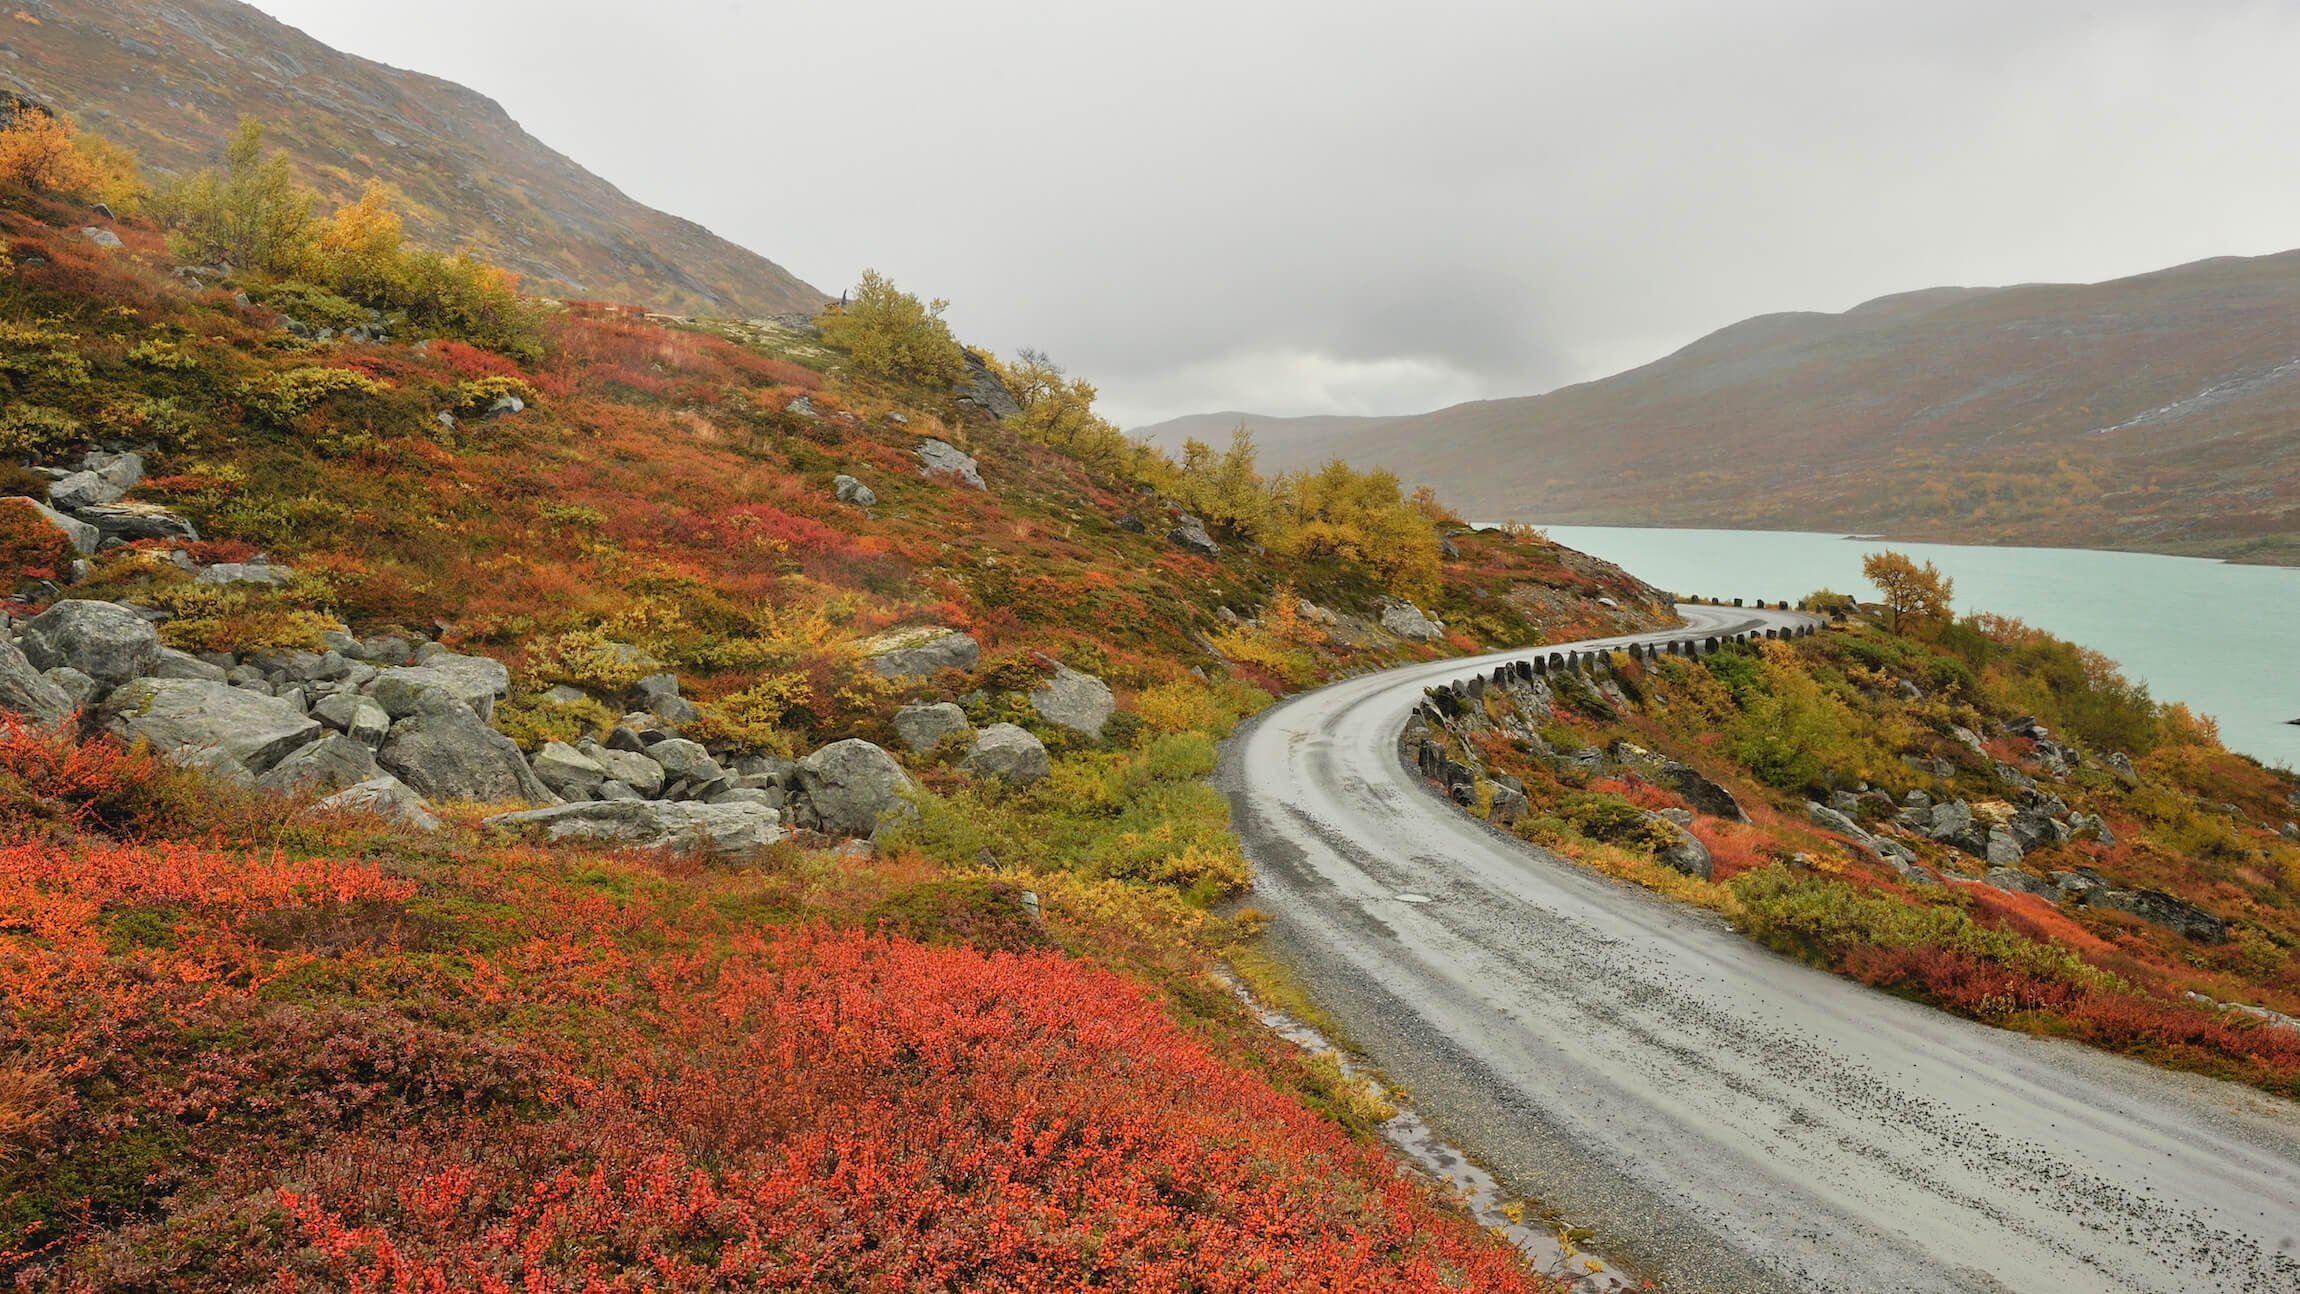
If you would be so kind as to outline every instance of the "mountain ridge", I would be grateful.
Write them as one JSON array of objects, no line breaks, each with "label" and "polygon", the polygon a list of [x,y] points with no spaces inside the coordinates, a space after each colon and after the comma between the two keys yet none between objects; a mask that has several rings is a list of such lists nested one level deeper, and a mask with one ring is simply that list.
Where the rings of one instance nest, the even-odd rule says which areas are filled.
[{"label": "mountain ridge", "polygon": [[464,85],[341,52],[236,0],[73,0],[28,0],[0,30],[0,86],[37,98],[133,150],[157,173],[186,173],[219,161],[226,137],[244,112],[265,120],[272,143],[290,153],[302,178],[330,201],[349,201],[371,174],[393,185],[415,238],[445,249],[465,248],[520,274],[533,291],[568,297],[601,299],[677,312],[752,317],[814,312],[828,297],[772,261],[691,221],[647,206],[527,133],[500,103]]},{"label": "mountain ridge", "polygon": [[[1476,516],[1556,522],[1885,531],[1913,539],[2064,544],[2300,563],[2300,250],[2255,257],[2220,256],[2097,283],[1925,288],[1878,297],[1841,312],[1777,312],[1731,323],[1645,365],[1537,395],[1465,403],[1418,415],[1343,423],[1216,414],[1255,427],[1266,465],[1296,470],[1333,457],[1389,468],[1458,500]],[[1207,415],[1135,429],[1156,444],[1207,432]]]}]

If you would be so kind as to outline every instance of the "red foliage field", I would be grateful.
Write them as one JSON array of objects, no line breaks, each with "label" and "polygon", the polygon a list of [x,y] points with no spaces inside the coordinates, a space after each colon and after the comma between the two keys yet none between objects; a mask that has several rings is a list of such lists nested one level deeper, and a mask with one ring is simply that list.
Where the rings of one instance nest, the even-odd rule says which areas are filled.
[{"label": "red foliage field", "polygon": [[[820,902],[781,904],[773,879],[578,852],[396,841],[354,824],[232,821],[240,847],[138,837],[158,816],[120,817],[146,756],[16,732],[0,749],[0,801],[52,805],[41,835],[0,835],[0,1273],[31,1289],[666,1290],[727,1288],[1300,1290],[1544,1288],[1504,1247],[1277,1082],[1302,1062],[1248,1031],[1181,1023],[1147,985],[1031,940],[1017,953],[891,937]],[[895,859],[870,885],[914,884],[922,863]]]}]

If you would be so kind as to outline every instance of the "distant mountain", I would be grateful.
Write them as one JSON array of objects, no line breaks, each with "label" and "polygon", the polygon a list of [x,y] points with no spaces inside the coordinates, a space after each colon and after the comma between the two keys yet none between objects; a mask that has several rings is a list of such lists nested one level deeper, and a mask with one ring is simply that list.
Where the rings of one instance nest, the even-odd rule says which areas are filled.
[{"label": "distant mountain", "polygon": [[1469,403],[1418,416],[1378,419],[1278,419],[1219,413],[1138,430],[1163,444],[1243,421],[1254,428],[1266,468],[1304,467],[1334,456],[1392,467],[1476,516],[1530,521],[1875,531],[1909,538],[2127,548],[2300,564],[2300,251],[2254,258],[2220,258],[2100,284],[1935,289],[1880,298],[1839,314],[1779,313],[1735,323],[1645,367],[1538,396]]},{"label": "distant mountain", "polygon": [[272,144],[288,149],[309,182],[333,199],[353,197],[372,175],[398,189],[413,236],[440,248],[468,248],[521,274],[530,290],[691,313],[751,317],[817,309],[825,295],[765,258],[688,221],[646,207],[526,133],[493,101],[463,86],[341,53],[235,0],[21,0],[0,23],[0,88],[14,89],[73,115],[82,124],[134,149],[150,169],[184,171],[219,162],[224,141],[243,113],[263,119]]}]

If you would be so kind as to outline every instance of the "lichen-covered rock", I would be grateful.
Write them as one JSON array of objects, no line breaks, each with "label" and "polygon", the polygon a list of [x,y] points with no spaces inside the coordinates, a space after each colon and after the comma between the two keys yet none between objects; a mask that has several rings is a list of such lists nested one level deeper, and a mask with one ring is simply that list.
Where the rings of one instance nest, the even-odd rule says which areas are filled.
[{"label": "lichen-covered rock", "polygon": [[108,602],[65,599],[23,624],[20,641],[22,653],[35,668],[45,670],[61,666],[75,668],[106,686],[115,686],[148,672],[158,656],[161,644],[152,624],[126,608]]},{"label": "lichen-covered rock", "polygon": [[2193,904],[2156,890],[2100,887],[2084,892],[2081,901],[2084,906],[2120,911],[2174,931],[2195,942],[2213,944],[2225,943],[2229,937],[2229,922]]},{"label": "lichen-covered rock", "polygon": [[162,753],[208,749],[221,751],[251,773],[262,774],[296,749],[320,737],[326,730],[292,703],[211,680],[143,678],[130,681],[113,691],[100,710],[105,729],[124,740],[144,739]]},{"label": "lichen-covered rock", "polygon": [[944,441],[930,438],[920,442],[915,451],[921,464],[920,474],[927,476],[948,475],[957,477],[963,484],[979,490],[986,488],[976,459]]},{"label": "lichen-covered rock", "polygon": [[0,637],[0,711],[19,716],[44,726],[58,726],[76,707],[65,692],[33,666],[15,645]]},{"label": "lichen-covered rock", "polygon": [[970,726],[965,711],[953,702],[905,705],[895,714],[893,724],[898,734],[911,750],[922,753],[934,750],[948,739],[966,733]]},{"label": "lichen-covered rock", "polygon": [[1654,781],[1681,796],[1697,812],[1738,822],[1747,822],[1748,818],[1734,796],[1726,789],[1693,767],[1678,761],[1664,761],[1651,774]]},{"label": "lichen-covered rock", "polygon": [[1010,723],[1000,723],[984,728],[976,737],[961,765],[969,771],[1019,785],[1031,785],[1043,779],[1051,772],[1050,758],[1042,742],[1028,731]]},{"label": "lichen-covered rock", "polygon": [[370,697],[352,693],[340,693],[317,700],[310,712],[313,717],[373,750],[381,745],[388,733],[392,720],[387,710]]},{"label": "lichen-covered rock", "polygon": [[916,808],[907,797],[915,786],[888,752],[870,742],[852,738],[825,745],[797,763],[798,786],[822,832],[866,838],[916,815]]},{"label": "lichen-covered rock", "polygon": [[1038,716],[1047,722],[1092,738],[1099,738],[1116,707],[1113,692],[1101,678],[1055,663],[1053,676],[1029,694],[1029,699]]},{"label": "lichen-covered rock", "polygon": [[554,803],[558,798],[537,778],[515,743],[489,726],[470,710],[459,707],[432,713],[418,713],[395,723],[378,756],[379,763],[424,797],[437,802],[456,801]]},{"label": "lichen-covered rock", "polygon": [[549,840],[579,840],[722,854],[741,853],[775,843],[788,835],[775,807],[739,800],[714,803],[670,802],[621,799],[563,805],[492,816],[484,824],[511,829],[541,827]]},{"label": "lichen-covered rock", "polygon": [[183,678],[222,682],[228,681],[228,670],[214,663],[175,649],[162,647],[147,673],[150,677],[161,678]]},{"label": "lichen-covered rock", "polygon": [[1207,531],[1202,521],[1193,515],[1183,514],[1176,518],[1168,533],[1168,541],[1187,552],[1209,559],[1220,557],[1220,547]]},{"label": "lichen-covered rock", "polygon": [[76,510],[80,519],[93,525],[105,535],[125,540],[179,540],[198,541],[201,537],[191,522],[164,508],[155,505],[126,502],[117,502]]},{"label": "lichen-covered rock", "polygon": [[876,494],[870,487],[851,475],[839,474],[833,479],[834,493],[838,501],[866,509],[875,506],[878,501]]},{"label": "lichen-covered rock", "polygon": [[425,832],[437,830],[441,824],[416,793],[398,780],[387,775],[380,775],[320,800],[312,807],[315,813],[341,812],[369,814]]},{"label": "lichen-covered rock", "polygon": [[25,497],[10,501],[26,505],[42,519],[65,535],[77,553],[83,556],[93,555],[98,549],[104,535],[94,526],[57,510],[38,500]]},{"label": "lichen-covered rock", "polygon": [[550,741],[538,752],[531,763],[537,778],[556,793],[568,799],[587,799],[612,776],[602,764],[575,747],[559,741]]},{"label": "lichen-covered rock", "polygon": [[1442,637],[1444,632],[1442,624],[1433,620],[1412,604],[1398,599],[1385,599],[1381,606],[1380,621],[1383,628],[1393,634],[1415,641],[1431,641]]},{"label": "lichen-covered rock", "polygon": [[972,670],[980,660],[980,646],[972,636],[942,626],[893,631],[865,641],[858,646],[873,671],[885,677],[897,679],[928,678],[945,669]]},{"label": "lichen-covered rock", "polygon": [[304,791],[335,793],[382,776],[370,747],[351,737],[338,733],[324,736],[287,754],[257,780],[258,788],[282,794]]},{"label": "lichen-covered rock", "polygon": [[1706,846],[1685,827],[1658,814],[1648,813],[1645,818],[1651,828],[1668,836],[1669,842],[1655,851],[1655,858],[1664,865],[1683,874],[1709,880],[1713,872],[1713,858]]},{"label": "lichen-covered rock", "polygon": [[250,585],[276,587],[292,582],[296,574],[293,568],[285,565],[245,563],[218,563],[200,570],[194,581],[204,585]]},{"label": "lichen-covered rock", "polygon": [[651,799],[661,794],[668,781],[664,766],[646,754],[585,743],[579,750],[606,770],[611,780],[628,787],[638,796]]}]

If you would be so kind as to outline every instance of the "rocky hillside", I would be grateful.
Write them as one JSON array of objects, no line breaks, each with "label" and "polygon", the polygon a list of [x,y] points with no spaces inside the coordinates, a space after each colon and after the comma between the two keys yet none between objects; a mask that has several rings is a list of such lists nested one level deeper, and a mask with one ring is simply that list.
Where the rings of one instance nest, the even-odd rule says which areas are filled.
[{"label": "rocky hillside", "polygon": [[[1656,589],[1531,534],[1471,533],[1385,479],[1336,473],[1287,493],[1245,469],[1057,449],[1044,385],[1020,399],[991,358],[965,355],[917,303],[820,332],[757,322],[676,325],[610,307],[522,311],[515,352],[256,275],[173,263],[160,230],[55,192],[0,193],[0,982],[0,1028],[0,1278],[17,1288],[480,1287],[517,1265],[534,1284],[574,1289],[610,1270],[657,1289],[720,1288],[731,1273],[844,1288],[946,1285],[961,1270],[1007,1288],[1140,1283],[1221,1288],[1558,1288],[1381,1154],[1369,1131],[1387,1113],[1359,1084],[1261,1031],[1212,967],[1247,950],[1256,919],[1228,913],[1251,879],[1210,773],[1219,739],[1276,694],[1389,662],[1658,624],[1673,614]],[[891,319],[933,368],[873,367],[851,345]],[[383,1164],[403,1188],[377,1193],[362,1166]]]},{"label": "rocky hillside", "polygon": [[1919,539],[2122,548],[2288,563],[2300,561],[2300,251],[2271,256],[2215,259],[2108,283],[1920,291],[1879,299],[1840,314],[1774,314],[1737,323],[1639,369],[1539,396],[1471,403],[1408,418],[1287,420],[1233,414],[1180,420],[1138,432],[1161,444],[1218,437],[1239,420],[1255,427],[1265,460],[1278,467],[1309,465],[1335,455],[1431,484],[1473,516],[1573,523],[1856,530]]},{"label": "rocky hillside", "polygon": [[138,154],[149,171],[185,173],[217,163],[238,118],[251,113],[266,124],[271,142],[289,150],[304,178],[332,202],[350,201],[372,176],[394,186],[415,237],[441,249],[467,249],[522,276],[533,292],[627,303],[674,312],[746,317],[813,312],[826,296],[773,263],[686,220],[646,207],[527,133],[494,102],[462,86],[338,52],[236,0],[25,0],[0,27],[0,85],[62,110]]}]

